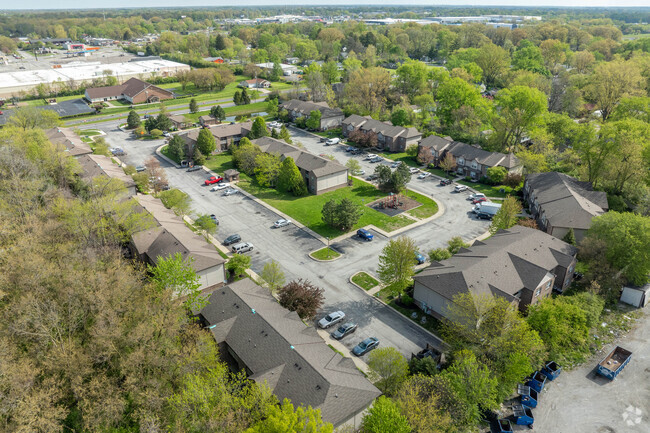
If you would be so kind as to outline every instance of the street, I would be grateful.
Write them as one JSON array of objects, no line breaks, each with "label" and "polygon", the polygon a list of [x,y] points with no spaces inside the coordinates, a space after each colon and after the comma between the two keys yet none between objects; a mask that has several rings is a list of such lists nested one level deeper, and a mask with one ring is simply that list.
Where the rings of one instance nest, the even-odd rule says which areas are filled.
[{"label": "street", "polygon": [[[435,343],[429,334],[411,321],[349,282],[349,278],[355,273],[362,270],[376,275],[378,258],[388,239],[376,233],[374,242],[363,242],[354,237],[347,237],[332,244],[333,248],[345,254],[341,259],[326,263],[314,261],[307,256],[310,252],[323,247],[323,243],[295,225],[277,229],[270,228],[279,215],[241,194],[225,197],[219,192],[212,192],[202,184],[207,175],[204,171],[187,173],[185,169],[179,169],[160,159],[161,166],[165,168],[170,186],[181,189],[191,196],[195,214],[215,214],[220,222],[217,238],[221,240],[233,233],[240,234],[243,241],[252,242],[255,248],[252,252],[252,269],[259,274],[267,262],[273,259],[280,263],[288,281],[299,278],[306,279],[325,290],[325,303],[322,314],[339,309],[345,311],[349,319],[360,324],[357,332],[341,341],[349,350],[365,337],[374,336],[380,339],[380,346],[392,346],[408,357],[429,342]],[[489,223],[470,216],[471,205],[466,199],[468,192],[456,194],[451,186],[440,187],[435,179],[418,180],[414,177],[408,187],[433,197],[445,212],[433,221],[406,231],[405,235],[412,237],[425,255],[431,249],[443,246],[452,236],[459,236],[468,241],[486,232]],[[106,140],[110,147],[121,147],[127,152],[122,161],[132,165],[142,165],[164,141],[160,140],[143,141],[132,139],[131,134],[117,129],[118,122],[108,122],[95,126],[107,133]],[[323,146],[310,136],[298,138],[308,151]],[[346,156],[342,146],[325,148],[343,163]],[[370,170],[372,164],[362,161],[365,170]]]}]

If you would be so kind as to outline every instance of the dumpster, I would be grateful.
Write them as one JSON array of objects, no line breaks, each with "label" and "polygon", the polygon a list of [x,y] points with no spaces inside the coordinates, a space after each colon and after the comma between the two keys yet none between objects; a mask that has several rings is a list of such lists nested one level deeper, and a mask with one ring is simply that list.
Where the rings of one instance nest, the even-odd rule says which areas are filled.
[{"label": "dumpster", "polygon": [[513,405],[512,408],[514,413],[515,419],[515,423],[518,425],[525,425],[532,429],[533,428],[534,418],[531,409],[522,405]]},{"label": "dumpster", "polygon": [[557,378],[560,374],[562,369],[561,368],[556,362],[552,361],[548,363],[547,363],[545,367],[541,370],[544,375],[548,378],[548,380],[552,381]]},{"label": "dumpster", "polygon": [[513,431],[512,425],[510,421],[507,419],[499,419],[498,422],[498,426],[499,428],[498,433],[512,433]]},{"label": "dumpster", "polygon": [[523,385],[519,384],[518,387],[518,392],[521,397],[521,404],[530,408],[536,408],[538,400],[538,395],[537,391],[528,386]]},{"label": "dumpster", "polygon": [[539,393],[540,392],[542,391],[545,385],[546,380],[546,376],[539,371],[536,371],[533,375],[531,379],[527,382],[528,387],[529,386]]},{"label": "dumpster", "polygon": [[619,374],[631,360],[632,352],[618,346],[610,352],[598,365],[597,372],[601,375],[611,380],[617,377]]}]

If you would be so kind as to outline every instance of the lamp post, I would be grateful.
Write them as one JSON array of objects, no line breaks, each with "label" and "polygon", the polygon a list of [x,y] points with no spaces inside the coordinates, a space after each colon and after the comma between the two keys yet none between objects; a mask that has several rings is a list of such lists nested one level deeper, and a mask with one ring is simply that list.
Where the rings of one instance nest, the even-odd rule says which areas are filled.
[{"label": "lamp post", "polygon": [[330,257],[330,238],[328,235],[327,240],[327,256],[329,260]]}]

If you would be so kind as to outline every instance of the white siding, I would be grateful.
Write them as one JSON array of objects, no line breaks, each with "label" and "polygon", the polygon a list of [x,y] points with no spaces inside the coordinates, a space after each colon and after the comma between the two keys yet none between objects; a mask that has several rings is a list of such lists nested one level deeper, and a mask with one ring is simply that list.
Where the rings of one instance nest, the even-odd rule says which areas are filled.
[{"label": "white siding", "polygon": [[317,186],[316,191],[317,193],[323,190],[347,184],[347,170],[324,176],[322,176],[317,179]]},{"label": "white siding", "polygon": [[222,264],[197,272],[198,277],[199,275],[201,285],[200,290],[202,290],[210,286],[221,283],[224,283],[226,279],[225,274],[224,266],[225,265]]},{"label": "white siding", "polygon": [[420,283],[416,281],[414,287],[414,293],[413,298],[423,310],[429,309],[434,311],[440,315],[446,317],[448,313],[448,308],[451,302],[437,293],[429,289]]},{"label": "white siding", "polygon": [[343,116],[336,116],[338,117],[333,117],[321,119],[321,129],[325,130],[327,129],[340,127],[341,123],[344,118]]}]

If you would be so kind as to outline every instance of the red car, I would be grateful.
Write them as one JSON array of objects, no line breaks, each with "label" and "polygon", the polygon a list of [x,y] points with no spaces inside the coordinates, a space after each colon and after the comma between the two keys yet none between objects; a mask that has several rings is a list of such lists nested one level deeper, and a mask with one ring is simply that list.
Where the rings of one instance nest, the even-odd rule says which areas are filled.
[{"label": "red car", "polygon": [[486,197],[480,197],[473,200],[472,201],[473,204],[477,204],[479,203],[488,201]]},{"label": "red car", "polygon": [[220,182],[224,179],[221,177],[212,176],[205,180],[204,184],[207,185],[215,184]]}]

